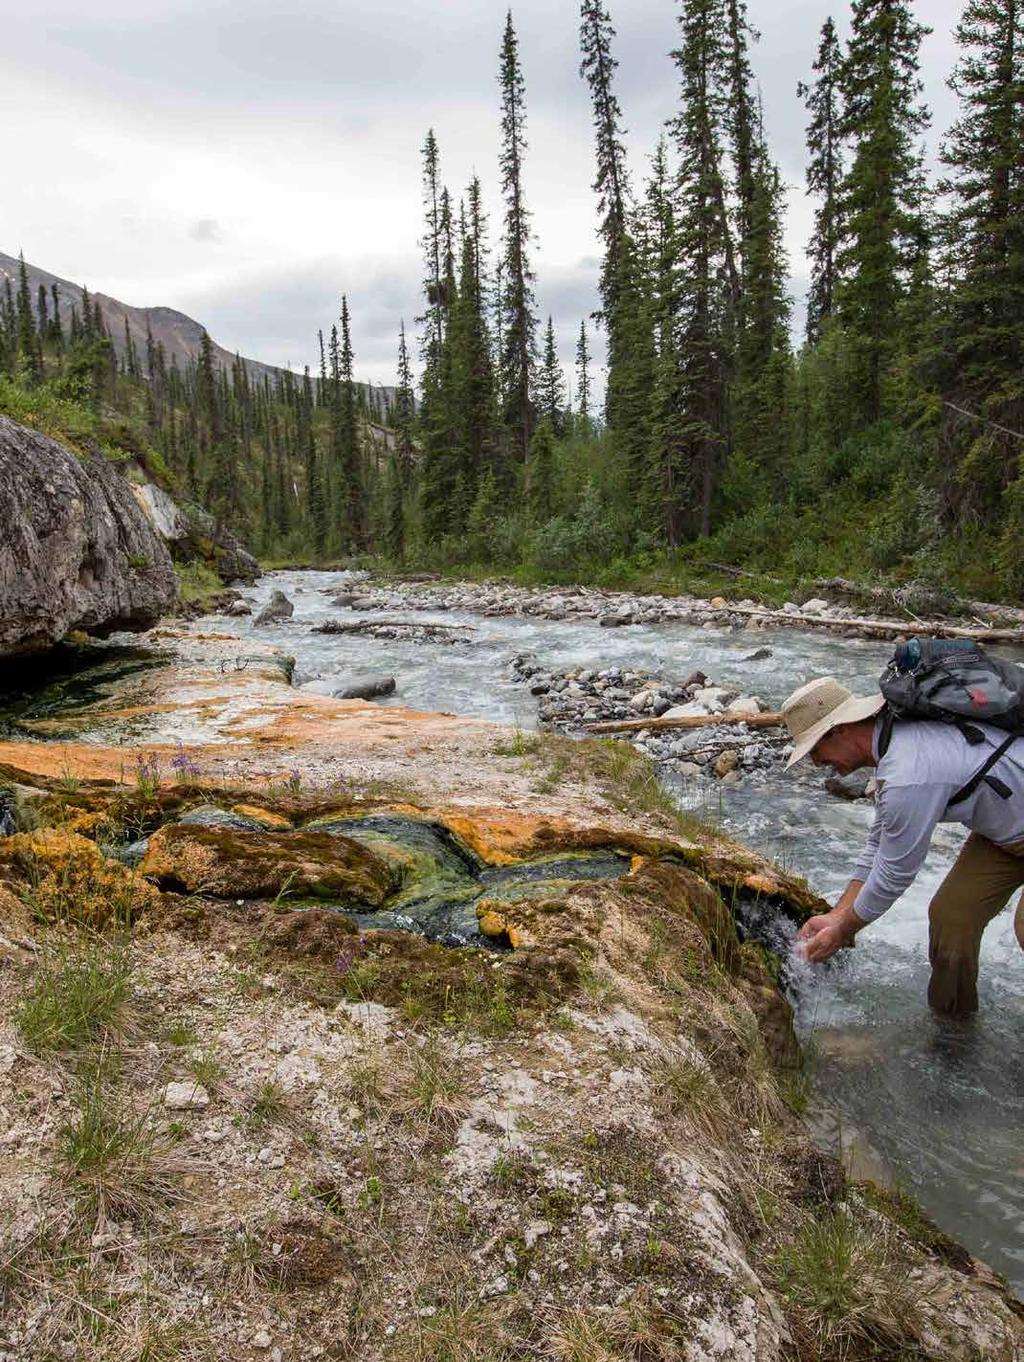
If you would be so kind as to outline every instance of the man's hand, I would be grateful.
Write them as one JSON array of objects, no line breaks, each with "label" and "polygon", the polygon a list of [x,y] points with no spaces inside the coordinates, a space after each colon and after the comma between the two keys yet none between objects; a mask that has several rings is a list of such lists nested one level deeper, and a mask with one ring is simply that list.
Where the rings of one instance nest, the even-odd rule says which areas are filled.
[{"label": "man's hand", "polygon": [[859,889],[859,882],[856,890],[851,894],[852,885],[844,894],[835,908],[828,913],[812,917],[802,926],[797,939],[805,944],[805,956],[809,962],[818,963],[828,960],[844,947],[852,945],[857,932],[867,924],[853,911],[852,900]]}]

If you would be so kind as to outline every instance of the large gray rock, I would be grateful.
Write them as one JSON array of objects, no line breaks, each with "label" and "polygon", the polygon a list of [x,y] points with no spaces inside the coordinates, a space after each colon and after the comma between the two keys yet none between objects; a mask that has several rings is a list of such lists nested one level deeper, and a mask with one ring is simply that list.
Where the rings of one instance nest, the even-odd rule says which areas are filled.
[{"label": "large gray rock", "polygon": [[117,630],[141,631],[153,625],[177,600],[177,582],[167,547],[115,466],[99,454],[78,456],[57,441],[0,416],[0,656],[48,648],[76,628],[102,636]]},{"label": "large gray rock", "polygon": [[255,617],[254,626],[264,626],[291,618],[294,611],[294,605],[280,589],[274,589],[270,599]]},{"label": "large gray rock", "polygon": [[175,562],[186,563],[199,560],[211,567],[225,584],[238,581],[251,585],[262,575],[259,563],[242,545],[234,534],[205,510],[193,504],[178,505],[166,494],[150,486],[139,489],[139,494],[146,498],[151,516],[158,529],[168,541]]}]

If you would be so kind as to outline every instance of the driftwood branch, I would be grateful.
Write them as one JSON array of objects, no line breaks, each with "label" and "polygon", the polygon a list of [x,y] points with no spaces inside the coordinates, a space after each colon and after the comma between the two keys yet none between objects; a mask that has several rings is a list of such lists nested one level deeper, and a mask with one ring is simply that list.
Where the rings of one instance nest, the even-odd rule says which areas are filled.
[{"label": "driftwood branch", "polygon": [[782,579],[765,574],[753,572],[722,563],[709,561],[708,566],[727,575],[766,581],[778,584]]},{"label": "driftwood branch", "polygon": [[324,626],[319,626],[312,631],[336,634],[350,634],[375,633],[382,629],[417,631],[426,631],[442,633],[474,632],[476,627],[465,624],[453,624],[418,621],[401,621],[381,616],[368,619],[348,621],[327,620]]},{"label": "driftwood branch", "polygon": [[911,633],[921,636],[945,638],[961,638],[990,643],[1006,643],[1024,645],[1024,629],[968,628],[947,624],[943,622],[914,623],[866,618],[813,615],[791,615],[778,611],[768,611],[763,608],[729,605],[730,613],[783,622],[800,627],[808,625],[843,629],[852,628],[870,637],[893,639],[904,637]]},{"label": "driftwood branch", "polygon": [[745,725],[752,728],[782,727],[785,721],[780,713],[770,712],[753,715],[726,714],[718,715],[701,715],[671,718],[626,719],[586,724],[585,731],[592,733],[647,730],[682,730],[718,726],[736,726]]}]

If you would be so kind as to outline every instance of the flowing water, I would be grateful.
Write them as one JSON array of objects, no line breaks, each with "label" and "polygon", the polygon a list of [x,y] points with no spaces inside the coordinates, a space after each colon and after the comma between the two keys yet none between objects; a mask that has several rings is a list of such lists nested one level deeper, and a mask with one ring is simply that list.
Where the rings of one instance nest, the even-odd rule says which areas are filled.
[{"label": "flowing water", "polygon": [[[963,841],[963,830],[941,827],[917,882],[897,905],[836,962],[822,968],[794,962],[798,1024],[813,1060],[815,1095],[814,1123],[820,1138],[842,1148],[863,1175],[880,1175],[912,1190],[939,1224],[1024,1290],[1024,967],[1008,909],[991,923],[982,945],[981,1013],[967,1024],[936,1023],[927,1009],[927,903]],[[677,624],[603,629],[594,622],[485,617],[469,612],[407,613],[397,608],[385,616],[470,626],[464,641],[432,643],[314,634],[311,627],[327,619],[356,619],[359,612],[337,610],[320,589],[340,586],[340,573],[292,572],[267,575],[248,595],[257,608],[279,586],[296,605],[291,621],[256,630],[250,619],[217,619],[217,628],[277,644],[297,658],[296,681],[337,677],[339,683],[391,674],[398,680],[394,703],[536,726],[536,701],[510,676],[509,659],[518,652],[532,652],[547,667],[627,665],[681,679],[696,668],[776,707],[791,690],[814,675],[833,674],[860,694],[873,690],[892,645],[793,631],[742,633]],[[786,775],[778,768],[731,787],[665,776],[683,805],[716,817],[731,834],[805,877],[824,897],[835,897],[845,885],[872,817],[869,803],[846,803],[823,793],[821,774],[809,769]],[[756,648],[768,646],[773,656],[757,662],[744,661]]]}]

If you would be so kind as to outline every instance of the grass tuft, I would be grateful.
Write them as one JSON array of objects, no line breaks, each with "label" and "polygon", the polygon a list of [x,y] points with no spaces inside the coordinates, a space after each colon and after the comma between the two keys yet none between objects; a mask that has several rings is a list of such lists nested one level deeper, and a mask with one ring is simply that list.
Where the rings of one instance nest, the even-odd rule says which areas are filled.
[{"label": "grass tuft", "polygon": [[895,1253],[890,1240],[877,1225],[860,1223],[848,1210],[842,1208],[803,1222],[792,1239],[778,1249],[772,1261],[778,1289],[787,1299],[805,1337],[809,1334],[818,1355],[842,1354],[856,1341],[881,1345],[907,1334],[906,1323],[914,1314],[916,1299],[909,1276],[910,1263]]},{"label": "grass tuft", "polygon": [[30,986],[15,1008],[14,1020],[28,1048],[38,1055],[68,1053],[105,1040],[125,1029],[134,980],[134,966],[128,947],[120,943],[95,941],[85,946],[62,944],[44,954],[36,968]]},{"label": "grass tuft", "polygon": [[453,1129],[466,1110],[465,1085],[462,1073],[438,1036],[432,1034],[421,1047],[414,1047],[410,1050],[408,1075],[404,1100],[401,1105],[407,1114],[420,1119],[426,1126]]},{"label": "grass tuft", "polygon": [[170,1141],[149,1109],[136,1109],[111,1080],[108,1057],[101,1051],[85,1073],[79,1076],[73,1094],[73,1110],[55,1132],[57,1170],[77,1195],[82,1209],[98,1219],[126,1217],[134,1220],[153,1213],[159,1206],[177,1198],[176,1178],[169,1157]]}]

